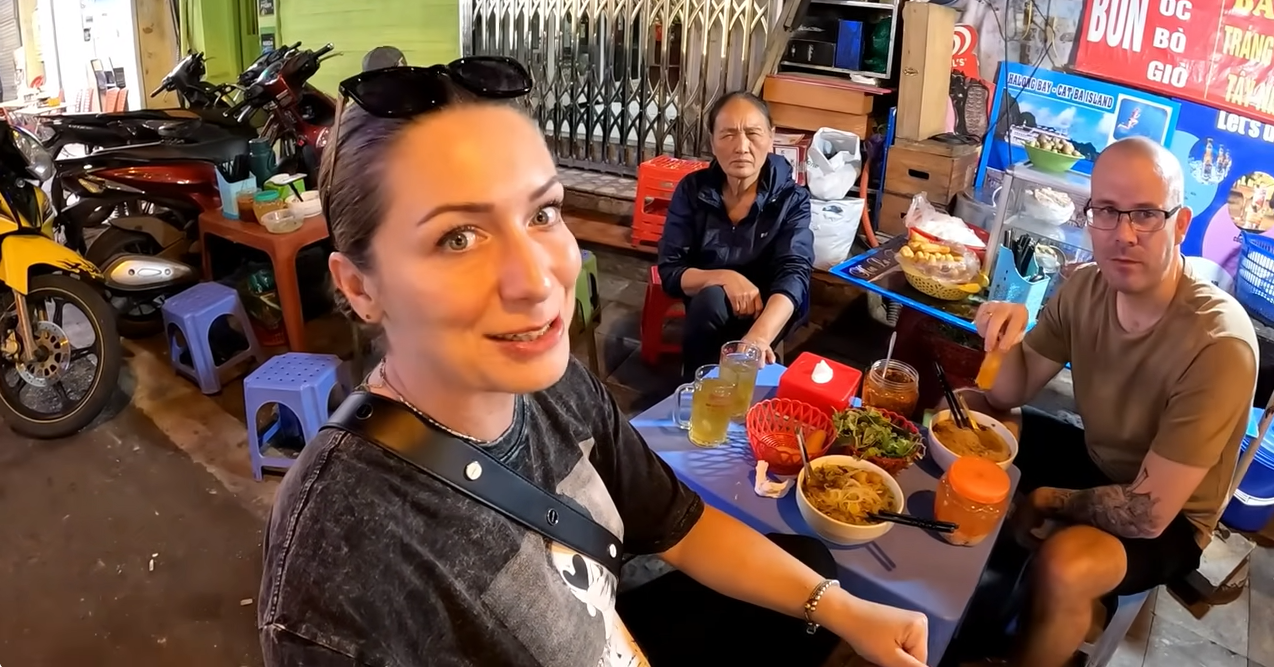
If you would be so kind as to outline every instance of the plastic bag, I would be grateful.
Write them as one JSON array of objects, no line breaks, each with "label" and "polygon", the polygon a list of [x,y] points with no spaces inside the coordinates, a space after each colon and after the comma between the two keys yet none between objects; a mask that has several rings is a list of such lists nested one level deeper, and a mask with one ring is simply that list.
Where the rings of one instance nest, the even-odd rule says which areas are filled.
[{"label": "plastic bag", "polygon": [[861,138],[850,132],[824,127],[815,132],[806,156],[806,182],[813,198],[826,201],[843,200],[858,180],[861,167]]},{"label": "plastic bag", "polygon": [[961,219],[936,210],[929,202],[925,194],[921,193],[914,196],[905,218],[905,223],[907,228],[918,232],[932,241],[947,244],[955,244],[979,252],[985,250],[985,242]]},{"label": "plastic bag", "polygon": [[814,267],[821,270],[826,270],[846,260],[850,255],[859,228],[861,224],[864,199],[850,199],[832,201],[810,200],[811,214],[810,228],[814,235]]},{"label": "plastic bag", "polygon": [[977,281],[981,270],[981,263],[976,254],[960,244],[946,244],[929,240],[921,237],[914,237],[897,252],[896,259],[905,272],[929,278],[945,284],[958,285]]}]

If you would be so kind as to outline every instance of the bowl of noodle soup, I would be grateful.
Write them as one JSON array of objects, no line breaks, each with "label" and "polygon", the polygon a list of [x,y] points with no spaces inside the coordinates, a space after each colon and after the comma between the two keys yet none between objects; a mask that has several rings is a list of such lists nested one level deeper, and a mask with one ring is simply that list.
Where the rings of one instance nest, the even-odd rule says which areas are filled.
[{"label": "bowl of noodle soup", "polygon": [[811,528],[822,538],[835,544],[848,546],[867,543],[880,537],[889,531],[894,524],[887,522],[872,522],[866,518],[869,513],[879,511],[902,512],[904,495],[896,480],[879,466],[846,455],[827,455],[811,461],[815,478],[808,483],[803,469],[798,476],[796,500],[799,512]]},{"label": "bowl of noodle soup", "polygon": [[936,463],[945,471],[959,458],[965,456],[975,456],[988,459],[1007,471],[1018,453],[1018,441],[1005,425],[992,417],[976,411],[972,412],[974,419],[987,430],[977,433],[955,427],[949,410],[940,410],[933,415],[928,430],[928,449]]}]

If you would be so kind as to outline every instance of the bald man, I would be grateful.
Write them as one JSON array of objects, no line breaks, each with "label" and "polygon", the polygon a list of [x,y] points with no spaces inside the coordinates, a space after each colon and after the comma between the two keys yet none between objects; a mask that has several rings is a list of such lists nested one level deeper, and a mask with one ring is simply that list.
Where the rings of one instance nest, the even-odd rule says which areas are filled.
[{"label": "bald man", "polygon": [[980,307],[975,320],[989,350],[1005,350],[1004,361],[991,390],[971,401],[1001,414],[1024,407],[1069,362],[1082,429],[1029,409],[1021,410],[1020,490],[1028,496],[1016,505],[1013,522],[1020,542],[1035,550],[1031,560],[1032,614],[1019,658],[1022,666],[1057,667],[1067,664],[1081,644],[1092,621],[1094,602],[1109,596],[1142,592],[1195,570],[1226,499],[1253,398],[1257,372],[1257,343],[1252,323],[1236,299],[1190,271],[1179,249],[1193,214],[1183,203],[1184,178],[1180,164],[1164,147],[1142,138],[1130,138],[1111,145],[1095,160],[1090,199],[1085,211],[1096,263],[1079,269],[1044,307],[1035,326],[1026,333],[1027,313],[1022,305],[991,302]]}]

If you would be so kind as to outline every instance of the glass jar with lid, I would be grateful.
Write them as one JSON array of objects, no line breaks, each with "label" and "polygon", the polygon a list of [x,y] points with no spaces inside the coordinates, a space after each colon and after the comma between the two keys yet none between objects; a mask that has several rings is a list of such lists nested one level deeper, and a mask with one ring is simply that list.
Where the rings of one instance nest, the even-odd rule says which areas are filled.
[{"label": "glass jar with lid", "polygon": [[273,211],[287,209],[287,205],[277,190],[264,190],[256,193],[253,200],[253,208],[257,221],[263,219],[266,214]]},{"label": "glass jar with lid", "polygon": [[995,530],[1008,508],[1011,482],[1007,472],[989,460],[975,457],[961,457],[950,466],[939,482],[936,494],[934,515],[937,520],[955,523],[959,527],[953,532],[942,535],[949,542],[958,546],[972,546],[981,542]]},{"label": "glass jar with lid", "polygon": [[909,418],[915,410],[919,399],[919,375],[916,369],[910,365],[895,359],[876,361],[870,368],[863,380],[862,403],[864,407],[871,407],[891,411]]}]

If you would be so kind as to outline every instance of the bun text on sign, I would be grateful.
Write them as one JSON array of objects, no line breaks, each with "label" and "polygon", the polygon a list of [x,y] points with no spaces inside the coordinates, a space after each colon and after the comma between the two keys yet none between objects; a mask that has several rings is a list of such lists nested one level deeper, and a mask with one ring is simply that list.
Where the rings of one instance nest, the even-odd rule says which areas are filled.
[{"label": "bun text on sign", "polygon": [[1156,91],[1274,122],[1274,0],[1091,0],[1086,8],[1075,64],[1076,70],[1098,77]]}]

